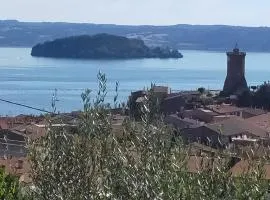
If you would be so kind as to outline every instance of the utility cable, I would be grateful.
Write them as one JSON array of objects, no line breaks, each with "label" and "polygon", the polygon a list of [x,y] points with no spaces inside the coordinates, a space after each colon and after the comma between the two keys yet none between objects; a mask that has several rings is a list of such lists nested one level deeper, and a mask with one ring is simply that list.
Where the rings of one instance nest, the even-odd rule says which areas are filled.
[{"label": "utility cable", "polygon": [[11,101],[3,99],[0,98],[0,101],[11,104],[27,108],[43,112],[51,114],[55,114],[53,112],[47,111],[48,110],[38,108],[31,106],[19,103],[18,103]]}]

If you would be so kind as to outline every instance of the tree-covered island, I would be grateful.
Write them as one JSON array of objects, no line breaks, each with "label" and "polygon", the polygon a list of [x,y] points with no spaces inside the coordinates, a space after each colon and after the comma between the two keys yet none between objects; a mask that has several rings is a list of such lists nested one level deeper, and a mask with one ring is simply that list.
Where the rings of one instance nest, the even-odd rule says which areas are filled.
[{"label": "tree-covered island", "polygon": [[91,36],[87,35],[75,36],[65,38],[57,39],[53,41],[49,41],[42,44],[38,44],[33,47],[31,54],[32,56],[41,57],[66,58],[72,58],[95,59],[118,59],[141,58],[182,58],[183,56],[178,50],[174,50],[169,48],[163,48],[159,47],[151,48],[145,45],[144,41],[137,39],[130,39],[125,37],[106,34],[99,34]]}]

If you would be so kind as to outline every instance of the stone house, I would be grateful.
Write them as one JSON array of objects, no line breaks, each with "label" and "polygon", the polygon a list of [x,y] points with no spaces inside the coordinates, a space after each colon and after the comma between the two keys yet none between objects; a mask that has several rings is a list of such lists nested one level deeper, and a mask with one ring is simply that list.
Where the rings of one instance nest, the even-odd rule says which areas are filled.
[{"label": "stone house", "polygon": [[220,147],[225,148],[227,147],[235,141],[241,140],[243,141],[256,142],[257,140],[262,138],[269,139],[269,135],[267,131],[257,126],[255,126],[244,120],[236,117],[219,122],[210,124],[208,124],[190,129],[186,129],[179,134],[188,142],[197,142],[212,146],[216,148]]},{"label": "stone house", "polygon": [[179,130],[193,128],[200,126],[204,123],[197,120],[192,119],[188,118],[182,118],[174,114],[175,115],[169,115],[165,117],[164,122],[171,125],[176,129]]},{"label": "stone house", "polygon": [[162,110],[165,115],[171,114],[175,114],[181,112],[185,109],[193,109],[195,105],[199,102],[200,102],[200,93],[196,91],[183,91],[185,92],[176,93],[172,93],[167,96],[164,100],[161,106]]}]

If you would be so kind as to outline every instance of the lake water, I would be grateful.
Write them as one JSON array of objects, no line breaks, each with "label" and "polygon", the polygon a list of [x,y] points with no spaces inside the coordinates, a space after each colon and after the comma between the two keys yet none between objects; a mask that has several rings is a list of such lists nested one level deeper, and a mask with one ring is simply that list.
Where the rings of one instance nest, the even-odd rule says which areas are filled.
[{"label": "lake water", "polygon": [[[126,100],[131,91],[137,90],[151,85],[151,82],[156,84],[169,86],[173,90],[182,90],[195,89],[202,86],[206,88],[215,89],[221,89],[226,75],[226,54],[222,52],[190,51],[182,51],[184,59],[146,59],[124,60],[82,60],[62,59],[36,58],[30,56],[31,48],[0,48],[0,98],[44,109],[51,111],[51,98],[56,88],[58,100],[57,105],[57,110],[64,112],[80,109],[82,106],[80,96],[86,87],[96,91],[97,87],[97,74],[99,70],[106,73],[108,81],[108,100],[112,99],[114,95],[115,82],[119,81],[120,85],[119,90],[119,101]],[[246,62],[246,77],[249,85],[258,85],[270,79],[270,54],[266,53],[247,53]],[[0,115],[36,114],[39,112],[3,102],[0,102]]]}]

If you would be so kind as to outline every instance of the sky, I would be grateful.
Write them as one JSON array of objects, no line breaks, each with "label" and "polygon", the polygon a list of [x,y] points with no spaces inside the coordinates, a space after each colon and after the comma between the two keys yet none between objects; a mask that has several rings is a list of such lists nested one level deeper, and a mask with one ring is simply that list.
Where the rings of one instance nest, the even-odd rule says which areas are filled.
[{"label": "sky", "polygon": [[0,19],[16,19],[22,21],[39,21],[92,23],[111,24],[142,25],[162,25],[185,24],[222,24],[231,25],[254,26],[270,26],[270,0],[179,0],[0,0]]}]

